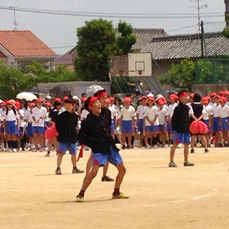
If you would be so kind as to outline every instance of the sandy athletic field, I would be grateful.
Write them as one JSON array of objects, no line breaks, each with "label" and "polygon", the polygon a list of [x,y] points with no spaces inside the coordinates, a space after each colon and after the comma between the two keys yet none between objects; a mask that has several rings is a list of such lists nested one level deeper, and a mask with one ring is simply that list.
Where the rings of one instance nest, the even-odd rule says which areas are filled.
[{"label": "sandy athletic field", "polygon": [[[114,229],[121,228],[155,228],[159,229],[170,228],[178,228],[185,229],[189,228],[208,229],[212,228],[216,229],[229,228],[229,148],[210,148],[210,153],[204,154],[201,148],[196,148],[196,153],[190,155],[190,161],[195,163],[196,167],[183,167],[183,149],[177,149],[175,160],[178,166],[177,168],[168,168],[169,148],[153,150],[139,149],[135,148],[134,150],[125,150],[121,151],[127,169],[127,173],[121,190],[131,196],[127,200],[111,200],[114,183],[107,183],[101,182],[102,168],[85,194],[85,203],[75,203],[75,197],[79,190],[84,176],[83,174],[71,174],[70,154],[65,156],[62,167],[63,175],[59,176],[54,175],[56,164],[56,157],[53,152],[50,158],[45,158],[43,153],[22,152],[16,153],[0,153],[0,229],[31,229],[88,228]],[[86,161],[90,152],[87,151],[78,164],[79,169],[85,169]],[[116,167],[110,166],[108,175],[112,177],[116,176]]]}]

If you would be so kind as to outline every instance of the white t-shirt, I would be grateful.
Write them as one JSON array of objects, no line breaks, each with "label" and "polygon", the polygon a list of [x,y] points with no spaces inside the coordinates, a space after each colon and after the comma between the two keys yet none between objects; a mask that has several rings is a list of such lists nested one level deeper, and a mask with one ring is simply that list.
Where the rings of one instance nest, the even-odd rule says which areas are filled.
[{"label": "white t-shirt", "polygon": [[8,110],[8,114],[5,113],[4,117],[3,118],[4,120],[9,121],[17,121],[15,120],[19,118],[18,115],[17,111],[16,110],[16,115],[12,109],[10,110]]},{"label": "white t-shirt", "polygon": [[209,116],[212,116],[213,114],[213,107],[212,106],[208,104],[207,106],[204,106],[206,112],[203,117],[203,120],[209,120]]},{"label": "white t-shirt", "polygon": [[23,127],[27,124],[24,122],[26,109],[24,108],[23,108],[18,111],[19,121],[19,126],[22,127]]},{"label": "white t-shirt", "polygon": [[225,105],[223,108],[222,105],[219,109],[219,116],[220,118],[224,118],[229,117],[229,106],[225,104]]},{"label": "white t-shirt", "polygon": [[37,121],[39,122],[35,122],[33,119],[32,123],[32,126],[40,127],[44,127],[44,122],[47,116],[47,112],[46,108],[43,107],[39,108],[35,107],[34,109],[33,107],[32,113],[32,117]]},{"label": "white t-shirt", "polygon": [[139,105],[137,109],[136,114],[138,114],[138,118],[141,119],[145,118],[144,117],[145,111],[145,107],[147,106]]},{"label": "white t-shirt", "polygon": [[216,103],[213,107],[213,117],[219,117],[219,108],[222,106],[219,104],[217,105]]},{"label": "white t-shirt", "polygon": [[108,108],[111,112],[111,119],[114,119],[114,117],[117,117],[117,112],[114,106],[111,106]]},{"label": "white t-shirt", "polygon": [[31,112],[29,108],[25,113],[25,117],[23,118],[27,121],[26,122],[31,124],[32,122],[32,110]]},{"label": "white t-shirt", "polygon": [[83,109],[81,115],[81,120],[82,120],[86,119],[89,113],[89,111],[85,109]]},{"label": "white t-shirt", "polygon": [[126,107],[123,107],[121,110],[121,116],[123,117],[123,121],[132,121],[132,118],[135,117],[135,110],[133,106],[129,106],[128,110]]},{"label": "white t-shirt", "polygon": [[167,107],[164,106],[161,110],[159,107],[159,110],[158,119],[159,125],[164,125],[165,123],[165,118],[168,114],[168,110]]},{"label": "white t-shirt", "polygon": [[178,104],[176,103],[172,104],[171,103],[168,107],[168,114],[170,118],[171,119],[173,115],[175,109]]},{"label": "white t-shirt", "polygon": [[[148,119],[152,121],[153,120],[155,119],[155,115],[156,117],[159,113],[159,110],[157,106],[153,105],[155,106],[149,107],[147,106],[145,109],[145,113],[144,117],[148,117]],[[145,119],[145,125],[147,126],[151,126],[151,125],[147,119]],[[157,117],[154,123],[154,125],[159,125],[159,122]]]},{"label": "white t-shirt", "polygon": [[6,110],[4,110],[0,109],[0,121],[3,121],[6,113]]}]

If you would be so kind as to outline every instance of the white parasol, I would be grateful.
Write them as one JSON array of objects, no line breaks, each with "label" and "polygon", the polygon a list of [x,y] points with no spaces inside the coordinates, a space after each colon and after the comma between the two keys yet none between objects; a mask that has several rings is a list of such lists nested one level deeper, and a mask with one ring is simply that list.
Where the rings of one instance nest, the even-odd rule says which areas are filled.
[{"label": "white parasol", "polygon": [[27,101],[32,101],[38,98],[37,97],[37,96],[32,93],[28,92],[22,92],[18,94],[17,94],[16,98],[19,99],[25,99]]},{"label": "white parasol", "polygon": [[94,95],[94,93],[100,90],[104,90],[104,88],[103,88],[99,85],[90,85],[92,86],[88,86],[85,90],[85,93],[87,93],[89,97]]}]

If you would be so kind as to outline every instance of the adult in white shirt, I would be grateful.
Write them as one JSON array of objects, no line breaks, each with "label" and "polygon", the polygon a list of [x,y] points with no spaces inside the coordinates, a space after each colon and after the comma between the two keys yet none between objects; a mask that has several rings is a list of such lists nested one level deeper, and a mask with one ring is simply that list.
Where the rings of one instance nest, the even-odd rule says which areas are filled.
[{"label": "adult in white shirt", "polygon": [[40,98],[39,97],[36,101],[36,106],[32,111],[32,131],[34,139],[35,149],[36,152],[39,148],[41,152],[42,150],[43,152],[44,142],[45,124],[45,120],[47,116],[47,110],[42,105],[43,100]]}]

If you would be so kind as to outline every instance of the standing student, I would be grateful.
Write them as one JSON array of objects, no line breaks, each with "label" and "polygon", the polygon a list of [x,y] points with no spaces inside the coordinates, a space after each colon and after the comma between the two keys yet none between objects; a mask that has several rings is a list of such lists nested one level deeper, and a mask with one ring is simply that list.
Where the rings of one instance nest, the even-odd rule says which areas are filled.
[{"label": "standing student", "polygon": [[[126,148],[128,149],[133,148],[133,145],[131,145],[132,129],[133,131],[134,126],[135,110],[133,106],[131,106],[131,98],[129,97],[125,97],[123,101],[124,101],[124,106],[121,111],[120,126],[122,130],[122,140],[123,144],[122,148],[124,149]],[[127,137],[128,141],[127,147],[125,147],[125,143]]]},{"label": "standing student", "polygon": [[229,107],[226,103],[227,101],[225,97],[220,97],[219,100],[221,107],[219,108],[219,112],[220,122],[219,120],[221,130],[222,132],[224,142],[224,146],[228,147],[229,145],[229,132],[228,134],[229,128],[229,124],[228,126],[229,118]]},{"label": "standing student", "polygon": [[168,113],[168,109],[165,105],[165,102],[163,98],[161,98],[157,100],[157,102],[159,110],[158,118],[159,126],[159,136],[160,146],[163,147],[168,147],[168,136],[167,125]]},{"label": "standing student", "polygon": [[137,122],[138,130],[140,133],[140,143],[138,147],[140,147],[141,148],[143,144],[142,145],[143,138],[143,134],[145,126],[144,121],[144,117],[146,105],[147,97],[145,96],[141,96],[140,104],[137,108],[136,112],[137,118]]},{"label": "standing student", "polygon": [[189,125],[189,112],[190,108],[186,104],[188,100],[188,94],[186,90],[182,90],[178,93],[179,103],[175,109],[172,118],[173,140],[173,146],[171,147],[170,154],[170,160],[169,167],[177,167],[177,166],[174,161],[174,159],[175,151],[179,143],[185,144],[184,145],[184,166],[194,166],[194,163],[189,162],[188,159],[188,150],[190,142]]},{"label": "standing student", "polygon": [[17,152],[18,146],[18,142],[17,137],[19,129],[19,117],[17,112],[15,108],[14,107],[14,103],[10,100],[8,100],[7,103],[6,109],[6,113],[4,117],[4,122],[6,137],[8,143],[9,151],[12,152]]},{"label": "standing student", "polygon": [[[159,125],[158,118],[159,110],[157,106],[155,105],[154,104],[154,97],[150,96],[148,98],[148,105],[145,109],[145,116],[144,114],[145,120],[145,145],[147,149],[153,148],[152,147],[153,144],[154,149],[157,149],[157,134],[159,130]],[[153,137],[153,142],[151,142],[151,141]]]},{"label": "standing student", "polygon": [[83,180],[83,184],[79,193],[76,198],[76,202],[83,202],[85,193],[92,181],[96,176],[100,167],[106,165],[108,161],[117,167],[118,173],[115,183],[114,191],[111,198],[123,199],[124,198],[128,198],[129,196],[125,194],[120,192],[120,187],[124,177],[126,170],[121,157],[115,145],[114,139],[112,138],[110,130],[110,126],[107,121],[103,116],[100,116],[102,106],[97,97],[88,97],[88,108],[90,111],[90,115],[88,115],[87,119],[83,120],[82,123],[81,128],[78,135],[79,141],[93,149],[93,163],[92,168]]},{"label": "standing student", "polygon": [[41,152],[43,152],[44,142],[45,124],[45,120],[47,116],[47,112],[45,108],[42,105],[43,100],[40,98],[38,98],[35,103],[36,103],[36,107],[32,109],[32,132],[34,140],[35,149],[34,150],[35,152],[39,150],[39,148]]},{"label": "standing student", "polygon": [[63,156],[66,154],[68,148],[71,155],[71,160],[73,167],[72,172],[73,174],[78,173],[83,173],[84,171],[77,168],[76,164],[77,142],[77,132],[78,116],[74,111],[75,102],[72,98],[68,98],[64,100],[64,105],[65,111],[63,112],[59,115],[58,116],[56,120],[56,129],[58,133],[57,139],[58,143],[58,149],[57,166],[57,170],[56,168],[55,173],[56,175],[60,175],[62,174],[61,169],[61,165]]},{"label": "standing student", "polygon": [[[204,108],[203,104],[201,104],[201,97],[199,93],[195,93],[193,99],[193,103],[191,104],[192,110],[193,111],[191,114],[190,120],[190,124],[194,121],[203,121],[203,118],[206,113],[205,109]],[[199,133],[194,133],[196,134],[191,133],[191,153],[194,153],[194,149],[195,141],[197,136],[200,136],[201,142],[205,149],[205,153],[208,153],[209,151],[207,147],[207,143],[206,141],[205,134]]]},{"label": "standing student", "polygon": [[0,129],[0,141],[1,147],[0,145],[0,150],[3,151],[5,150],[5,146],[4,146],[6,143],[5,129],[4,124],[4,119],[6,112],[6,102],[4,101],[3,100],[1,104],[0,115],[1,126]]}]

